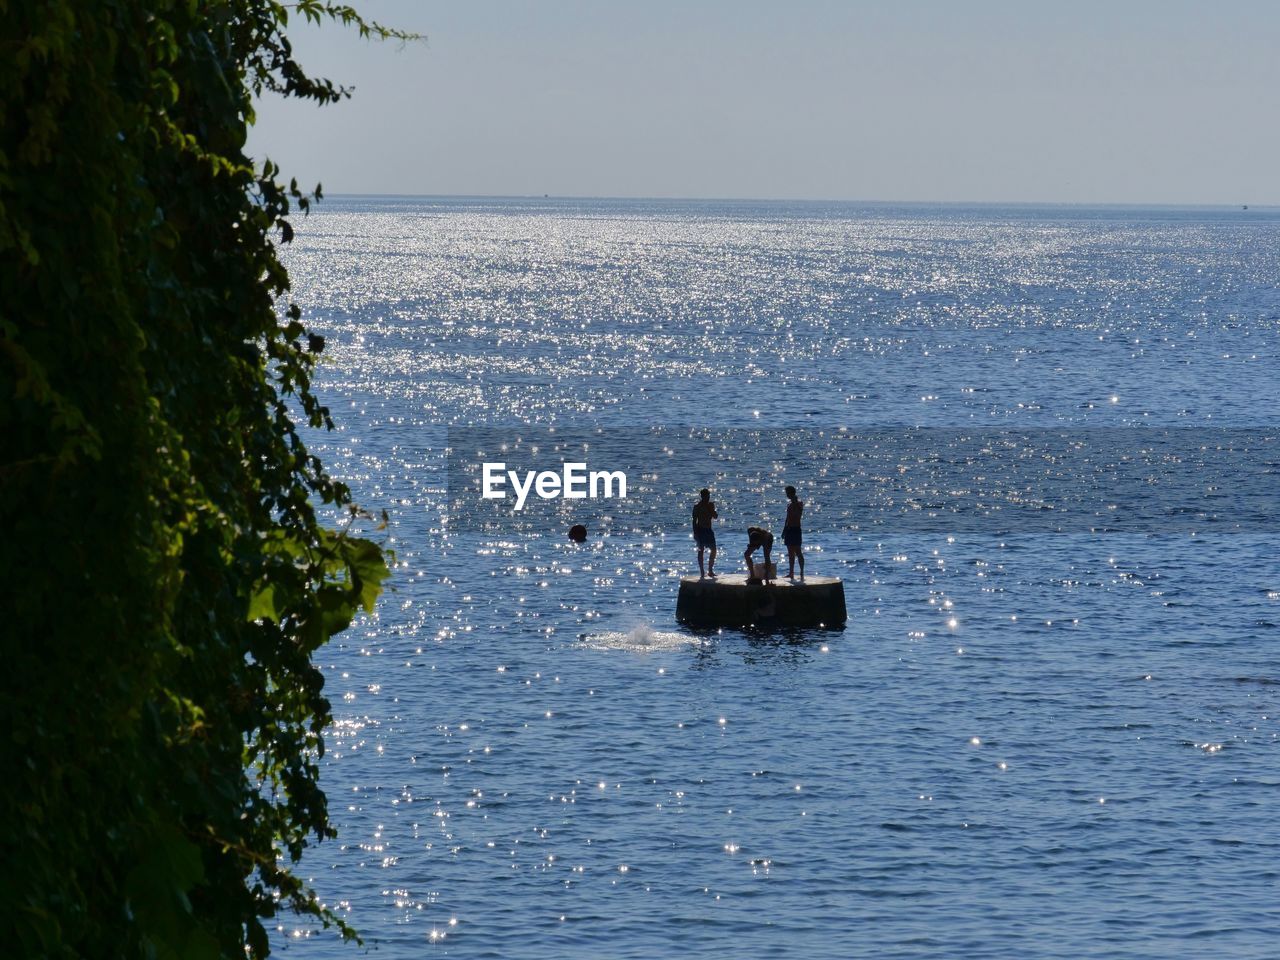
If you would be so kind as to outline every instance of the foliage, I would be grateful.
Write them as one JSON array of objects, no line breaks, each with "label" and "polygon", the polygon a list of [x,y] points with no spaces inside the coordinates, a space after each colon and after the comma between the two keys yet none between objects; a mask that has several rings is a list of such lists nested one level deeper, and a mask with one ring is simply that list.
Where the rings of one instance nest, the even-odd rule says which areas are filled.
[{"label": "foliage", "polygon": [[273,163],[256,168],[243,152],[255,94],[267,90],[328,104],[348,91],[302,72],[285,33],[290,17],[343,22],[374,38],[409,38],[361,19],[350,7],[313,0],[0,0],[0,575],[6,598],[0,633],[5,786],[0,814],[5,955],[197,957],[267,955],[266,920],[289,907],[347,929],[290,870],[310,841],[333,835],[317,768],[330,709],[312,653],[373,602],[388,571],[379,547],[347,530],[327,530],[315,511],[354,510],[349,492],[307,451],[291,411],[312,427],[332,427],[329,412],[311,392],[310,377],[324,343],[301,322],[276,246],[294,235],[288,218],[320,197],[279,181]]}]

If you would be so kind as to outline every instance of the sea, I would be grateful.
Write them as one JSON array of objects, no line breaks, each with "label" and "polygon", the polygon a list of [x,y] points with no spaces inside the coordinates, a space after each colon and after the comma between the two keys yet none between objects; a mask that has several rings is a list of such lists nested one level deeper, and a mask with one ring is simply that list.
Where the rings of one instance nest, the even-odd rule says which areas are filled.
[{"label": "sea", "polygon": [[[356,525],[393,552],[393,573],[375,609],[317,653],[333,708],[321,773],[338,837],[309,847],[297,872],[363,936],[363,948],[287,914],[276,919],[272,947],[287,957],[630,958],[1276,958],[1280,947],[1280,209],[345,196],[328,198],[303,220],[285,254],[296,300],[327,344],[314,382],[338,426],[308,442],[376,519]],[[692,631],[674,619],[679,579],[699,572],[688,516],[702,486],[719,502],[717,573],[741,573],[748,525],[781,529],[787,483],[805,500],[807,574],[842,577],[849,618],[841,628]],[[553,462],[564,436],[585,449],[594,435],[633,470],[628,499],[492,504],[483,516],[467,510],[469,458]],[[569,521],[588,528],[583,544],[567,538]]]}]

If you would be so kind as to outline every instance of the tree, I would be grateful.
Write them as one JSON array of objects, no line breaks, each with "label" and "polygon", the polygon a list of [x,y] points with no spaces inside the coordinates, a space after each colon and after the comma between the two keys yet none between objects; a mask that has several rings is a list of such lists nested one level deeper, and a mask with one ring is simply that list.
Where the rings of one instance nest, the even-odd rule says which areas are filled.
[{"label": "tree", "polygon": [[[388,570],[379,546],[354,533],[368,518],[304,445],[295,416],[312,427],[332,427],[331,415],[310,390],[310,376],[325,342],[305,327],[276,248],[294,235],[289,218],[321,196],[282,182],[270,161],[258,168],[242,152],[256,94],[266,90],[329,104],[348,91],[302,72],[285,33],[290,17],[338,20],[373,38],[410,37],[364,20],[349,7],[311,0],[286,5],[268,0],[0,0],[0,581],[7,596],[0,631],[6,775],[0,818],[6,951],[55,956],[266,956],[265,919],[290,908],[348,930],[290,871],[309,842],[333,835],[317,767],[330,710],[312,653],[374,601]],[[326,527],[316,510],[348,516],[340,531]]]}]

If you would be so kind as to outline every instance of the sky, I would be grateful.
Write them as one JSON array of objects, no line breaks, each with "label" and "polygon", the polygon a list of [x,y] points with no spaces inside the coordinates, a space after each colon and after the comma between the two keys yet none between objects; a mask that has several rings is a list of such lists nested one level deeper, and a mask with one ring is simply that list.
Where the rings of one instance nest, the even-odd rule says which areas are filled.
[{"label": "sky", "polygon": [[410,45],[366,41],[338,25],[292,25],[290,35],[303,68],[355,88],[352,99],[326,108],[264,96],[248,145],[251,156],[272,158],[303,184],[323,183],[326,193],[529,196],[751,198],[907,201],[1280,205],[1280,2],[1265,0],[859,0],[509,2],[496,0],[350,0],[369,16],[428,37]]}]

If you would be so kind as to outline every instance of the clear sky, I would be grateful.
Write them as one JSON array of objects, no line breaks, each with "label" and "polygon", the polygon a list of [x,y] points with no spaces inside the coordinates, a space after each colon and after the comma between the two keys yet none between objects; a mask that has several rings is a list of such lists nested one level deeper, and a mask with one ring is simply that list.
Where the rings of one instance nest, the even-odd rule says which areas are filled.
[{"label": "clear sky", "polygon": [[426,45],[371,44],[335,25],[293,27],[295,47],[308,70],[356,87],[353,100],[326,109],[264,98],[249,150],[278,162],[302,183],[322,182],[329,193],[372,193],[897,200],[1280,204],[1280,3],[1275,0],[778,0],[636,0],[632,2],[351,0],[375,19],[429,35]]}]

